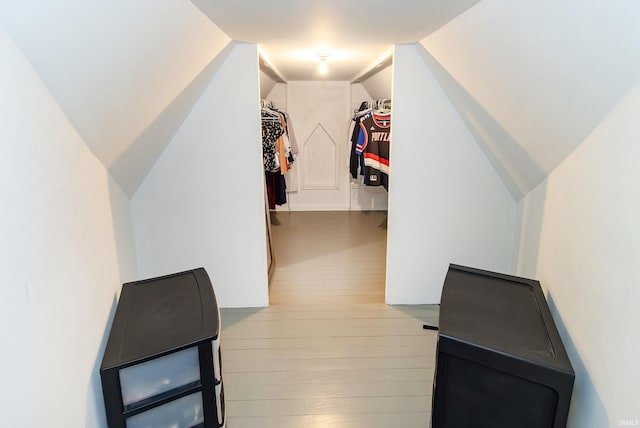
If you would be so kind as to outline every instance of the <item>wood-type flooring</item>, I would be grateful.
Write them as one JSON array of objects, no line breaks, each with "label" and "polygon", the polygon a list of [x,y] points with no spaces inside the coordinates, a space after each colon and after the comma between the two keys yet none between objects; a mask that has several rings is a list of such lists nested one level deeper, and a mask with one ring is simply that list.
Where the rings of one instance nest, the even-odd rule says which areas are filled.
[{"label": "wood-type flooring", "polygon": [[423,428],[429,426],[436,340],[436,332],[422,329],[422,323],[437,324],[438,307],[429,305],[389,306],[384,303],[386,243],[385,212],[278,212],[272,227],[276,268],[270,285],[270,307],[260,309],[222,309],[223,374],[227,411],[227,428],[328,428]]}]

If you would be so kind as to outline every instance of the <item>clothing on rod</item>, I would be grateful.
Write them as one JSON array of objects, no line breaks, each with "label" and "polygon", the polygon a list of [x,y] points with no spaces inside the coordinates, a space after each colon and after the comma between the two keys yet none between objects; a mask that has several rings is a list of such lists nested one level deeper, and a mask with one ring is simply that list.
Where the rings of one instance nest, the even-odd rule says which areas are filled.
[{"label": "clothing on rod", "polygon": [[370,186],[382,186],[388,191],[389,173],[389,156],[391,121],[391,100],[376,100],[370,104],[365,102],[361,104],[360,108],[354,112],[353,118],[355,122],[351,140],[350,172],[353,179],[358,179],[358,172],[363,178],[363,184]]},{"label": "clothing on rod", "polygon": [[263,159],[269,204],[270,208],[274,208],[276,204],[281,205],[286,204],[286,184],[284,176],[290,169],[295,161],[295,156],[298,152],[298,147],[294,137],[290,118],[284,113],[276,109],[272,102],[261,100],[261,120]]}]

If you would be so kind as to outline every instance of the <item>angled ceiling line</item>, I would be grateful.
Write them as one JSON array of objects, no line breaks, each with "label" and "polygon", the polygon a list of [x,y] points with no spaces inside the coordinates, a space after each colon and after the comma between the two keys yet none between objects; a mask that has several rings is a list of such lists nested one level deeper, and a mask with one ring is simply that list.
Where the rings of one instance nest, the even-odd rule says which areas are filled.
[{"label": "angled ceiling line", "polygon": [[393,64],[393,55],[389,54],[386,58],[376,64],[372,66],[366,71],[362,73],[351,82],[352,84],[358,83],[362,83],[366,81],[372,77],[385,69]]},{"label": "angled ceiling line", "polygon": [[260,70],[266,74],[266,75],[277,83],[286,83],[286,81],[267,61],[262,54],[259,54],[259,66]]}]

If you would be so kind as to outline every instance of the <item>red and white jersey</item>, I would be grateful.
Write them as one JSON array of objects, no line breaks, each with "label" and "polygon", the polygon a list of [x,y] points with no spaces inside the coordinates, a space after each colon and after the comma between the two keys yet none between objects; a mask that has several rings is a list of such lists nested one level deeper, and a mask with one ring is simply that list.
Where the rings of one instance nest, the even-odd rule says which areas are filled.
[{"label": "red and white jersey", "polygon": [[388,190],[389,161],[389,154],[391,114],[382,115],[372,112],[362,117],[359,122],[360,130],[358,140],[356,147],[356,153],[363,156],[364,159],[365,185],[376,186],[382,185]]}]

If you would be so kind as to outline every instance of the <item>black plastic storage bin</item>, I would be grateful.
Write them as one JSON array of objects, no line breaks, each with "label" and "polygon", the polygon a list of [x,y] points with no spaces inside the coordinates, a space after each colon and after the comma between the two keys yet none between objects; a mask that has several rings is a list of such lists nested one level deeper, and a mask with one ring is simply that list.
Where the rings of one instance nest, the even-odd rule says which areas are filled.
[{"label": "black plastic storage bin", "polygon": [[433,398],[431,428],[562,428],[566,425],[574,379],[574,373],[538,281],[450,264],[442,292]]},{"label": "black plastic storage bin", "polygon": [[190,271],[124,284],[118,304],[100,370],[107,420],[110,428],[219,428],[225,425],[224,397],[221,364],[219,311],[211,282],[203,267]]}]

